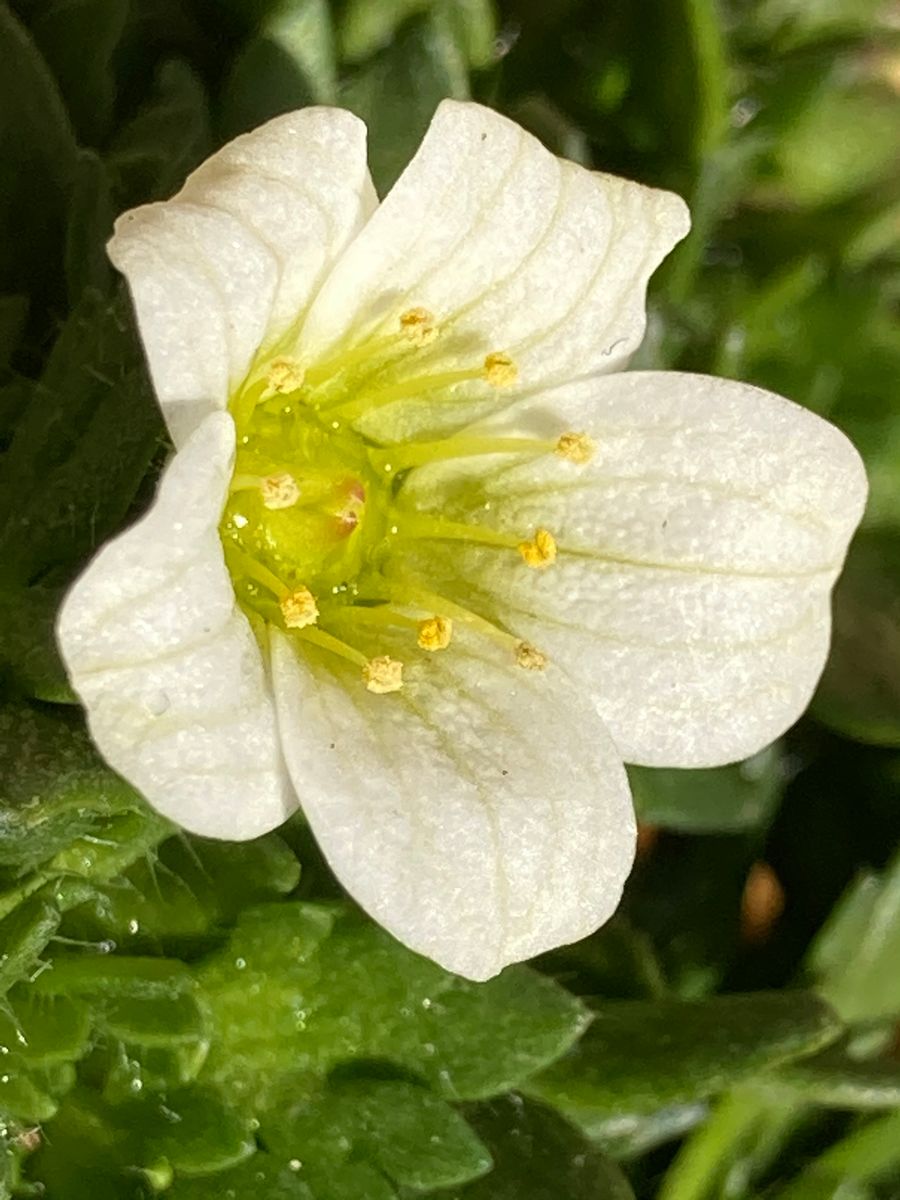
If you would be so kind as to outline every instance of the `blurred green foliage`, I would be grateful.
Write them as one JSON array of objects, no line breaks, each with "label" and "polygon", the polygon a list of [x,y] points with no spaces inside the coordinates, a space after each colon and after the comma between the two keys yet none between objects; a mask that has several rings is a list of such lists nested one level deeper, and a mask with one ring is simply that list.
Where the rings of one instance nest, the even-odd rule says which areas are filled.
[{"label": "blurred green foliage", "polygon": [[[269,1197],[273,1200],[386,1200],[430,1194],[450,1200],[579,1200],[888,1197],[900,1188],[900,859],[900,652],[900,273],[900,44],[896,8],[883,0],[436,0],[0,0],[0,998],[0,1197]],[[710,772],[632,771],[638,812],[653,830],[618,915],[601,933],[483,985],[465,984],[399,947],[345,903],[300,823],[248,845],[227,846],[175,833],[95,757],[53,648],[53,617],[67,583],[93,549],[146,504],[167,449],[126,300],[102,250],[117,211],[168,195],[217,144],[279,112],[310,103],[345,104],[369,122],[373,173],[382,192],[398,177],[442,96],[475,97],[521,121],[558,154],[681,192],[691,203],[695,229],[654,280],[649,333],[637,363],[739,377],[785,394],[843,426],[865,455],[873,489],[866,521],[836,595],[834,652],[809,716],[779,744],[746,763]]]}]

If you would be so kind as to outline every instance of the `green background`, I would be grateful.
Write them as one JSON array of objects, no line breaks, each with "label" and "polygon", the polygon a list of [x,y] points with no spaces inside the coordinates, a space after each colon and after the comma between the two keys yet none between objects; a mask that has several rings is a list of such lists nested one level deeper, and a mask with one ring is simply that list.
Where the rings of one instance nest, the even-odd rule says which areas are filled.
[{"label": "green background", "polygon": [[[900,29],[896,6],[867,0],[422,0],[0,0],[0,997],[0,1197],[328,1200],[507,1200],[737,1200],[762,1194],[784,1200],[865,1199],[900,1195],[900,474],[900,248]],[[867,458],[872,499],[836,597],[834,652],[810,712],[780,743],[743,764],[710,771],[632,771],[636,803],[648,833],[619,914],[597,935],[480,986],[459,980],[401,948],[343,900],[300,820],[254,843],[232,847],[182,835],[155,816],[94,755],[53,648],[52,623],[61,594],[90,551],[147,504],[167,449],[129,308],[102,249],[116,212],[168,194],[218,144],[279,112],[310,103],[342,103],[369,122],[374,176],[382,193],[399,174],[442,96],[474,97],[517,119],[560,155],[680,192],[691,203],[695,230],[653,280],[649,333],[636,365],[687,368],[746,380],[786,394],[842,426]]]}]

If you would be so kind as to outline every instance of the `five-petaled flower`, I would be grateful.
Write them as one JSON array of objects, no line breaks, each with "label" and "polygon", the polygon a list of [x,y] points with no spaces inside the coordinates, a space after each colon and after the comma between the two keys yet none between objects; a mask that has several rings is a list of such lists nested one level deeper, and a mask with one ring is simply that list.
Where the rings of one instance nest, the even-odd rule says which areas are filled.
[{"label": "five-petaled flower", "polygon": [[153,379],[176,449],[150,512],[98,554],[70,592],[58,623],[61,649],[101,753],[160,811],[198,834],[243,840],[277,826],[300,805],[337,877],[362,906],[403,942],[459,973],[482,980],[509,963],[588,934],[613,913],[633,858],[634,822],[623,763],[703,767],[743,758],[780,734],[805,707],[828,651],[830,591],[864,504],[865,477],[857,454],[838,430],[788,401],[748,386],[684,373],[620,372],[643,336],[646,279],[689,226],[679,198],[559,160],[512,122],[475,104],[442,103],[415,159],[380,205],[366,169],[364,125],[346,111],[312,108],[279,118],[230,144],[195,171],[175,198],[124,214],[109,249],[130,286]]}]

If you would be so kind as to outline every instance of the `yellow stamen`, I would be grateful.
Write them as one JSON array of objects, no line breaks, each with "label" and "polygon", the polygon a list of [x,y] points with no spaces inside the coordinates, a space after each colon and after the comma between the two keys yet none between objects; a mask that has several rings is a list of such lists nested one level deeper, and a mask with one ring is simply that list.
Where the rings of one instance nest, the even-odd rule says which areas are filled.
[{"label": "yellow stamen", "polygon": [[270,510],[279,510],[294,506],[300,498],[300,488],[292,475],[288,472],[280,472],[266,477],[260,481],[259,488],[264,507]]},{"label": "yellow stamen", "polygon": [[375,657],[367,661],[363,667],[362,676],[368,690],[376,694],[386,694],[398,691],[402,688],[403,684],[402,676],[403,666],[402,662],[392,659],[388,656],[384,655]]},{"label": "yellow stamen", "polygon": [[504,352],[493,352],[484,359],[484,371],[485,377],[491,386],[501,389],[512,387],[518,379],[518,369],[513,359]]},{"label": "yellow stamen", "polygon": [[402,313],[400,317],[401,331],[407,340],[417,346],[423,346],[434,340],[438,333],[438,327],[434,315],[427,309],[423,307],[414,307]]},{"label": "yellow stamen", "polygon": [[266,381],[268,388],[279,394],[288,394],[298,390],[302,387],[305,377],[305,372],[302,366],[297,360],[287,356],[274,358],[269,365]]},{"label": "yellow stamen", "polygon": [[585,465],[594,457],[596,445],[592,438],[586,433],[567,432],[560,436],[554,451],[561,457],[577,465]]},{"label": "yellow stamen", "polygon": [[517,547],[523,559],[528,566],[534,569],[544,569],[550,566],[555,560],[557,556],[557,544],[552,534],[544,528],[539,528],[531,541],[520,542]]},{"label": "yellow stamen", "polygon": [[521,641],[516,644],[515,652],[516,662],[519,667],[528,670],[543,670],[546,666],[547,660],[544,654],[528,642]]},{"label": "yellow stamen", "polygon": [[440,616],[435,616],[419,622],[417,643],[420,648],[432,652],[442,650],[449,646],[452,636],[452,621],[448,618]]},{"label": "yellow stamen", "polygon": [[365,667],[369,661],[366,656],[349,644],[317,627],[308,626],[298,630],[292,631],[297,638],[317,646],[338,656],[360,667]]},{"label": "yellow stamen", "polygon": [[285,625],[289,629],[302,629],[308,626],[315,624],[319,616],[319,612],[316,600],[308,588],[302,585],[292,592],[280,599],[280,606]]}]

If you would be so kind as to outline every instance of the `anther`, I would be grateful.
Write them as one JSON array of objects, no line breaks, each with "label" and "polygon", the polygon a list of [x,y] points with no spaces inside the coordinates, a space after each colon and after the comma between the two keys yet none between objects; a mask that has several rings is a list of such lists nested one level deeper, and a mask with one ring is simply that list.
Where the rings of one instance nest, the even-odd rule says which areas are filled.
[{"label": "anther", "polygon": [[319,611],[315,598],[308,588],[302,585],[280,599],[280,607],[286,628],[291,629],[302,629],[315,624],[319,615]]},{"label": "anther", "polygon": [[300,498],[300,489],[293,476],[287,472],[281,472],[263,478],[260,483],[259,489],[264,507],[270,510],[276,510],[288,508],[294,506]]},{"label": "anther", "polygon": [[402,688],[403,684],[402,676],[403,666],[402,662],[392,659],[388,656],[378,656],[371,659],[363,666],[362,677],[368,690],[375,694],[386,694],[398,691]]},{"label": "anther", "polygon": [[427,309],[423,307],[414,307],[402,313],[399,320],[402,333],[407,340],[418,346],[423,346],[434,340],[438,333],[438,327],[434,315]]},{"label": "anther", "polygon": [[298,360],[285,356],[274,358],[270,364],[266,381],[269,388],[279,394],[287,394],[295,391],[302,387],[305,377],[305,372]]},{"label": "anther", "polygon": [[501,389],[512,387],[518,379],[518,369],[513,359],[507,354],[503,352],[493,352],[484,359],[484,375],[487,381],[491,386]]},{"label": "anther", "polygon": [[432,652],[445,649],[451,643],[452,633],[452,620],[441,616],[435,616],[419,622],[417,643],[420,648]]},{"label": "anther", "polygon": [[520,542],[517,547],[525,563],[533,569],[544,569],[550,566],[555,560],[557,556],[557,544],[552,534],[544,528],[539,528],[531,541]]},{"label": "anther", "polygon": [[584,465],[591,461],[596,451],[596,444],[587,433],[566,432],[559,437],[554,452],[561,457],[577,465]]},{"label": "anther", "polygon": [[520,667],[527,670],[543,670],[546,666],[547,660],[544,654],[528,642],[520,641],[515,648],[515,654],[516,664]]}]

